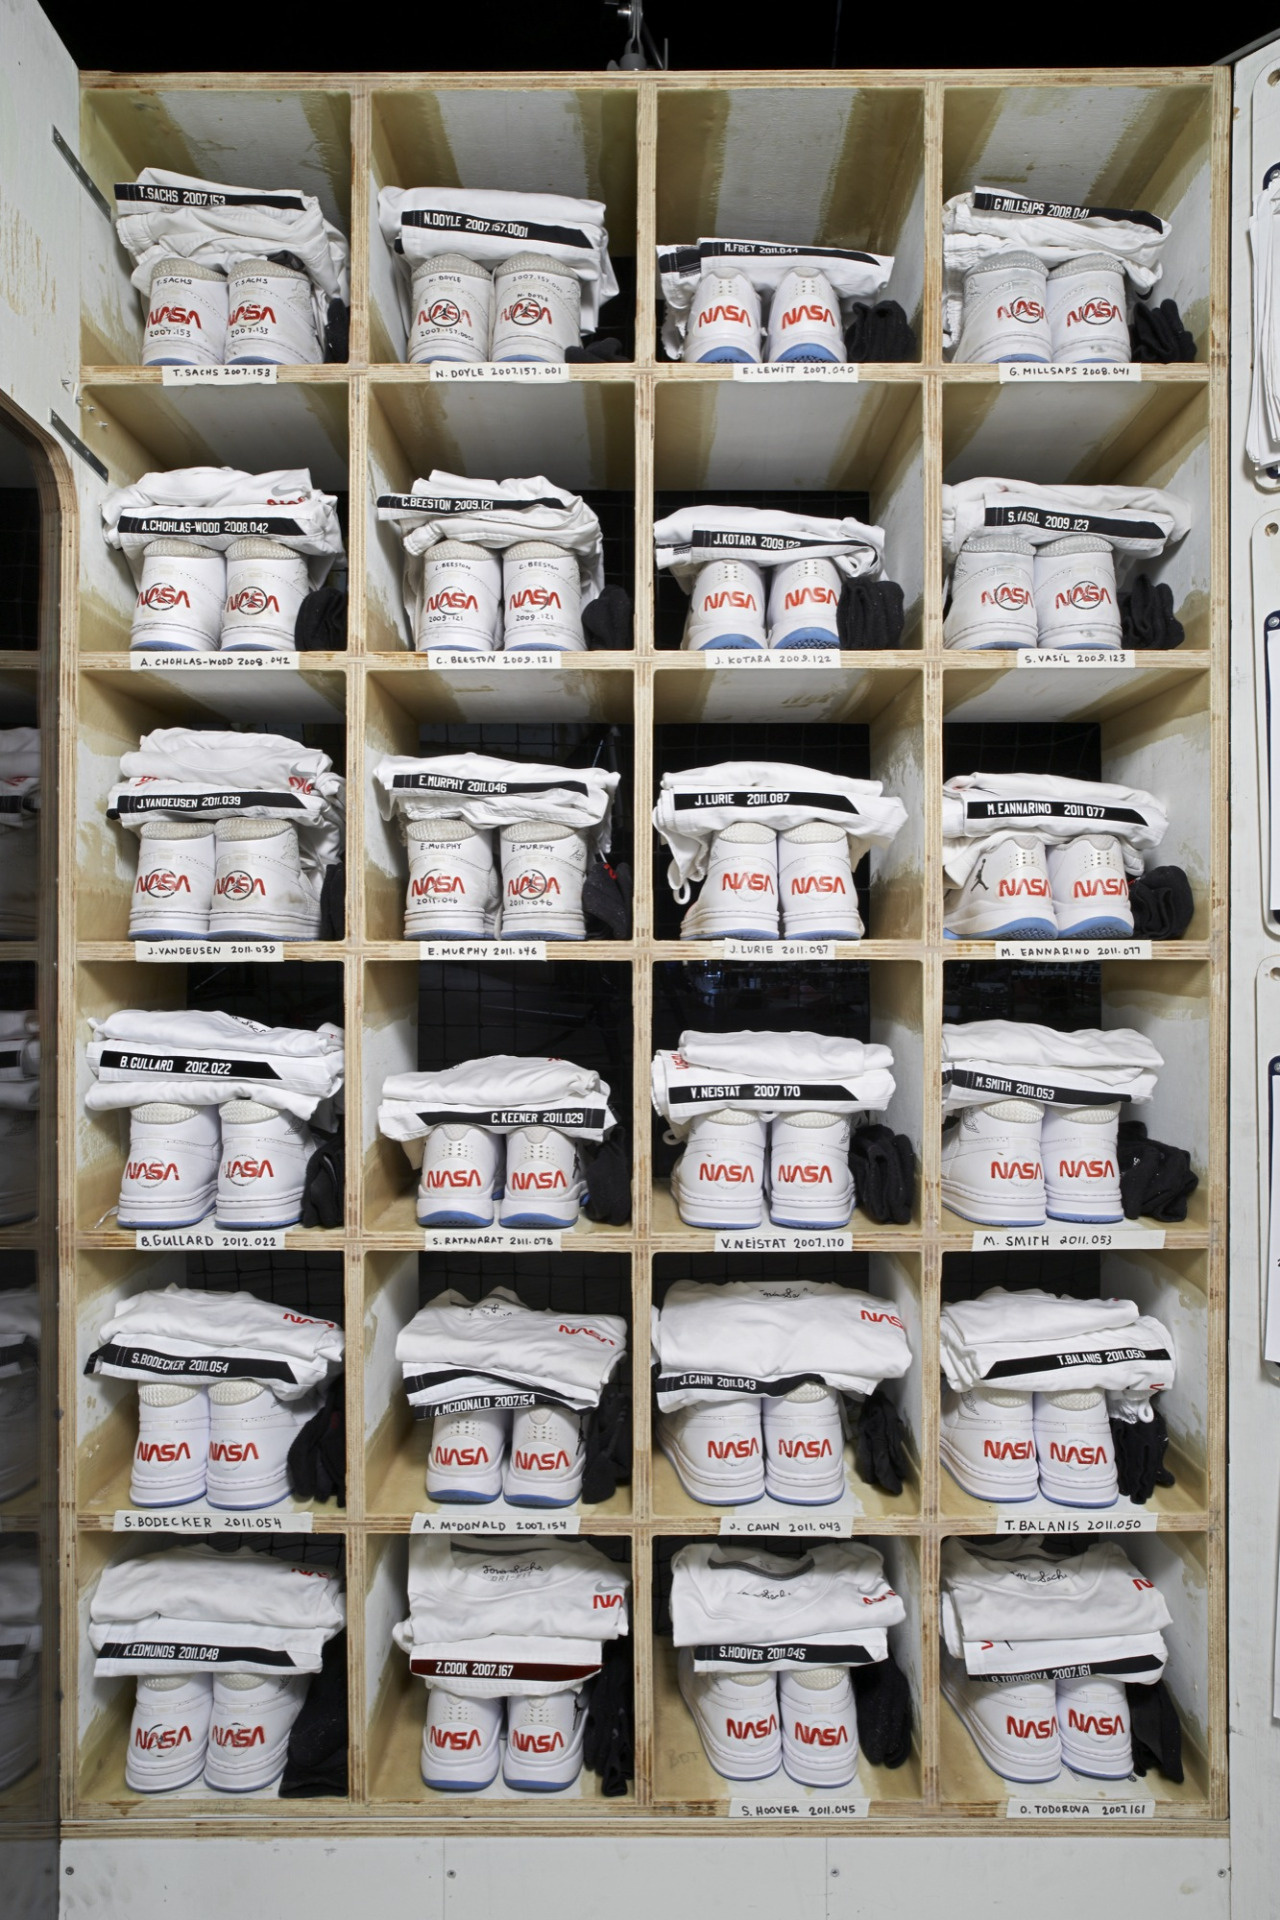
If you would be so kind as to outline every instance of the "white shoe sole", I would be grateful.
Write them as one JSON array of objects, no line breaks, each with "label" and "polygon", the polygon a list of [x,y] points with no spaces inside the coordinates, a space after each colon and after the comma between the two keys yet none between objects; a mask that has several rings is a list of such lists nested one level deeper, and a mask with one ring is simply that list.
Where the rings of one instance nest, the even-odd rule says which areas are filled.
[{"label": "white shoe sole", "polygon": [[1020,1211],[1008,1206],[997,1211],[985,1195],[976,1193],[950,1181],[944,1176],[941,1185],[942,1199],[944,1207],[975,1224],[996,1227],[1036,1227],[1046,1224],[1046,1214],[1043,1204],[1033,1210]]},{"label": "white shoe sole", "polygon": [[839,1477],[804,1482],[779,1476],[766,1459],[765,1492],[771,1498],[793,1506],[819,1506],[832,1504],[843,1496],[846,1486],[842,1461]]},{"label": "white shoe sole", "polygon": [[682,1194],[674,1175],[671,1184],[671,1193],[681,1220],[685,1225],[711,1230],[750,1230],[761,1227],[766,1222],[763,1196],[750,1205],[735,1204],[726,1200],[688,1200]]}]

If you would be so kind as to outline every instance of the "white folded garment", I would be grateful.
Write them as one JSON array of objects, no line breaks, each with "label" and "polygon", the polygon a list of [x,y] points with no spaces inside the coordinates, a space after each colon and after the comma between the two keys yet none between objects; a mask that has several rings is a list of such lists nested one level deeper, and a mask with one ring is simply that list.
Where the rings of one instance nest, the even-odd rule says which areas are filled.
[{"label": "white folded garment", "polygon": [[955,1391],[966,1391],[979,1382],[1028,1391],[1107,1390],[1148,1399],[1153,1392],[1167,1390],[1175,1379],[1176,1359],[1171,1333],[1156,1319],[1141,1315],[1133,1301],[1076,1299],[1033,1289],[1008,1291],[997,1286],[975,1300],[944,1305],[940,1322],[940,1357],[948,1382]]},{"label": "white folded garment", "polygon": [[247,1548],[233,1554],[197,1547],[142,1554],[106,1566],[90,1599],[89,1641],[97,1654],[94,1676],[144,1675],[220,1669],[269,1674],[318,1672],[324,1644],[345,1625],[345,1594],[339,1575],[320,1564],[299,1565]]},{"label": "white folded garment", "polygon": [[39,1560],[36,1548],[20,1537],[0,1538],[0,1682],[23,1680],[31,1670],[42,1644],[42,1593]]},{"label": "white folded garment", "polygon": [[722,829],[750,818],[779,832],[814,822],[834,823],[846,831],[851,865],[855,867],[868,850],[887,848],[907,819],[906,809],[900,799],[884,794],[882,783],[845,777],[786,763],[752,761],[723,763],[663,775],[658,802],[653,814],[653,825],[672,853],[667,880],[678,902],[687,901],[691,884],[706,877],[712,841]]},{"label": "white folded garment", "polygon": [[979,1543],[952,1536],[942,1543],[941,1585],[962,1641],[997,1640],[1027,1641],[1072,1640],[1083,1636],[1124,1636],[1159,1632],[1171,1623],[1170,1612],[1158,1588],[1133,1565],[1117,1541],[1091,1539],[1081,1555],[1054,1556],[1034,1537]]},{"label": "white folded garment", "polygon": [[257,474],[228,467],[201,466],[145,474],[134,483],[109,493],[102,502],[104,540],[125,554],[136,582],[140,582],[145,548],[160,537],[181,537],[213,551],[225,552],[235,541],[248,536],[268,538],[308,558],[311,587],[320,587],[343,548],[335,496],[314,489],[308,469],[283,469]]},{"label": "white folded garment", "polygon": [[1079,780],[1044,774],[976,774],[956,776],[944,783],[942,794],[943,860],[947,878],[953,885],[962,886],[983,853],[1013,835],[1036,838],[1042,845],[1061,844],[1083,834],[1101,834],[1118,840],[1130,878],[1143,872],[1142,851],[1158,847],[1168,826],[1167,815],[1158,801],[1144,790],[1111,783]]},{"label": "white folded garment", "polygon": [[1031,1023],[997,1019],[942,1026],[943,1114],[1012,1097],[1070,1107],[1117,1101],[1141,1102],[1151,1098],[1163,1059],[1146,1035],[1133,1029],[1082,1029],[1066,1032]]},{"label": "white folded garment", "polygon": [[377,196],[380,229],[396,260],[409,268],[401,276],[401,297],[406,325],[409,317],[409,291],[412,263],[439,253],[458,253],[492,268],[523,253],[533,252],[550,257],[570,269],[581,285],[581,329],[587,333],[596,327],[601,306],[620,290],[609,254],[604,202],[556,194],[432,186],[404,189],[385,186]]},{"label": "white folded garment", "polygon": [[35,727],[0,729],[0,829],[29,830],[35,826],[40,812],[40,729]]},{"label": "white folded garment", "polygon": [[830,559],[844,578],[878,577],[884,564],[884,529],[866,525],[853,518],[830,518],[784,511],[708,503],[680,510],[654,524],[655,561],[659,570],[669,570],[687,594],[691,593],[701,566],[727,558],[744,559],[765,568],[808,559]]},{"label": "white folded garment", "polygon": [[651,1084],[654,1107],[680,1137],[697,1115],[728,1106],[753,1111],[768,1119],[783,1113],[813,1110],[839,1114],[886,1108],[895,1090],[890,1049],[844,1037],[807,1033],[739,1032],[720,1034],[689,1030],[681,1035],[678,1051],[654,1053]]},{"label": "white folded garment", "polygon": [[[453,1288],[440,1293],[416,1314],[396,1338],[395,1357],[402,1364],[407,1398],[420,1413],[456,1413],[494,1406],[531,1405],[535,1399],[555,1401],[581,1412],[597,1405],[604,1385],[626,1354],[627,1322],[618,1316],[534,1309],[524,1305],[510,1289],[498,1287],[474,1304]],[[513,1397],[510,1387],[526,1389]]]},{"label": "white folded garment", "polygon": [[38,1357],[41,1326],[41,1303],[38,1285],[0,1290],[0,1379],[30,1369]]},{"label": "white folded garment", "polygon": [[1167,545],[1183,538],[1192,523],[1189,507],[1179,496],[1162,489],[1111,485],[1038,485],[1015,479],[981,477],[942,487],[942,544],[945,563],[951,567],[965,541],[977,534],[1006,528],[1037,547],[1068,535],[1087,534],[1108,539],[1119,562],[1122,556],[1157,557]]},{"label": "white folded garment", "polygon": [[857,249],[779,242],[704,237],[692,244],[658,247],[658,273],[665,309],[662,327],[662,341],[669,358],[680,359],[691,305],[699,282],[708,271],[743,272],[758,292],[768,296],[791,269],[823,273],[840,303],[843,323],[849,325],[853,302],[878,298],[888,283],[894,264],[893,258]]},{"label": "white folded garment", "polygon": [[374,792],[385,820],[460,819],[479,829],[547,820],[588,832],[592,848],[603,853],[609,847],[613,800],[621,775],[595,767],[572,768],[508,760],[482,754],[464,753],[418,758],[396,756],[383,759],[373,769]]},{"label": "white folded garment", "polygon": [[100,1111],[166,1101],[198,1106],[221,1105],[236,1099],[252,1100],[309,1119],[322,1101],[332,1099],[344,1084],[344,1031],[328,1022],[315,1031],[266,1027],[254,1021],[218,1012],[120,1010],[103,1020],[89,1019],[95,1035],[86,1052],[96,1079],[84,1096],[87,1109]]},{"label": "white folded garment", "polygon": [[434,1126],[470,1123],[500,1134],[531,1125],[545,1125],[572,1137],[602,1141],[618,1122],[610,1106],[610,1089],[597,1073],[564,1060],[499,1054],[461,1063],[436,1072],[395,1074],[384,1080],[378,1114],[379,1129],[386,1137],[404,1142],[424,1138]]},{"label": "white folded garment", "polygon": [[449,539],[501,553],[513,545],[532,540],[544,541],[573,553],[578,559],[583,605],[595,599],[604,588],[603,542],[598,518],[579,496],[557,486],[543,476],[489,480],[465,477],[434,469],[426,479],[415,479],[409,494],[388,494],[377,497],[378,518],[395,526],[405,548],[404,598],[415,632],[420,622],[425,557],[434,546]]},{"label": "white folded garment", "polygon": [[949,1631],[943,1635],[949,1650],[962,1659],[971,1678],[1010,1682],[1080,1677],[1092,1674],[1109,1676],[1125,1684],[1153,1684],[1160,1678],[1168,1658],[1167,1644],[1160,1633],[1071,1637],[1029,1641],[963,1641],[956,1652]]},{"label": "white folded garment", "polygon": [[652,1341],[658,1405],[667,1410],[744,1395],[781,1397],[804,1382],[818,1380],[838,1392],[866,1395],[884,1380],[900,1378],[912,1363],[903,1323],[888,1301],[835,1283],[802,1280],[705,1282],[681,1279],[669,1288],[660,1309],[653,1309]]},{"label": "white folded garment", "polygon": [[98,1331],[102,1344],[86,1361],[85,1375],[197,1385],[223,1380],[251,1381],[271,1390],[282,1400],[295,1400],[331,1378],[343,1363],[344,1335],[336,1323],[281,1308],[247,1292],[217,1293],[172,1284],[163,1290],[145,1292],[117,1301]]},{"label": "white folded garment", "polygon": [[1271,168],[1253,202],[1251,218],[1246,224],[1252,261],[1253,357],[1249,415],[1246,434],[1246,454],[1254,469],[1254,481],[1270,491],[1280,485],[1280,341],[1280,249],[1277,245],[1277,221],[1280,214],[1280,177]]},{"label": "white folded garment", "polygon": [[294,257],[312,280],[319,335],[323,339],[328,299],[350,300],[348,240],[323,216],[318,199],[294,189],[259,189],[215,183],[160,168],[145,167],[135,182],[115,185],[117,236],[136,263],[131,282],[144,296],[150,292],[152,271],[159,262],[174,256],[226,271],[246,259],[265,259],[285,251]]},{"label": "white folded garment", "polygon": [[682,1547],[672,1559],[671,1613],[675,1646],[692,1648],[696,1671],[732,1670],[757,1666],[782,1669],[804,1666],[860,1666],[884,1660],[888,1655],[887,1629],[905,1620],[904,1604],[884,1579],[882,1555],[870,1548],[853,1542],[822,1542],[797,1560],[743,1544],[699,1542]]}]

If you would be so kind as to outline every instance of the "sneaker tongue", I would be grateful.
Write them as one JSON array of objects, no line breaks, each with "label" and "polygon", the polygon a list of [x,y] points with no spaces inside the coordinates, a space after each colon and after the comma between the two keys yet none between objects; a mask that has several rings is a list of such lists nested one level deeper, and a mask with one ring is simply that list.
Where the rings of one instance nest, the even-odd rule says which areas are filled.
[{"label": "sneaker tongue", "polygon": [[815,1403],[828,1397],[828,1388],[820,1382],[813,1381],[804,1383],[788,1393],[785,1398],[789,1403]]},{"label": "sneaker tongue", "polygon": [[1079,1390],[1051,1394],[1049,1398],[1054,1406],[1067,1411],[1078,1412],[1089,1410],[1097,1406],[1102,1398],[1100,1390]]},{"label": "sneaker tongue", "polygon": [[839,1668],[821,1668],[812,1670],[804,1670],[791,1672],[788,1677],[791,1682],[805,1688],[813,1690],[829,1690],[838,1686],[843,1676],[844,1670]]}]

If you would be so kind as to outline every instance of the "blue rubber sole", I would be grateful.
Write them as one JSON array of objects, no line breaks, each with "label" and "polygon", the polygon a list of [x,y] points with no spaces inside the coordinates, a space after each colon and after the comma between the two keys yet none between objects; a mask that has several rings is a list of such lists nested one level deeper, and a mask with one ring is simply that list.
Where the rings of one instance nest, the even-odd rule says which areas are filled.
[{"label": "blue rubber sole", "polygon": [[839,364],[835,353],[816,346],[799,346],[785,351],[774,359],[772,364],[793,364],[799,362]]},{"label": "blue rubber sole", "polygon": [[1015,921],[977,935],[962,934],[944,928],[944,938],[952,940],[983,940],[1012,939],[1052,941],[1058,938],[1056,926],[1051,922],[1034,919],[1025,921]]},{"label": "blue rubber sole", "polygon": [[468,1505],[491,1504],[500,1497],[500,1493],[485,1494],[461,1491],[429,1493],[429,1497],[442,1505]]},{"label": "blue rubber sole", "polygon": [[576,1495],[567,1500],[562,1500],[533,1496],[508,1493],[504,1496],[508,1505],[526,1508],[555,1509],[565,1509],[573,1506],[580,1497]]},{"label": "blue rubber sole", "polygon": [[496,1771],[490,1778],[482,1781],[430,1780],[422,1773],[423,1784],[433,1791],[448,1792],[478,1792],[483,1791],[492,1785],[498,1776]]},{"label": "blue rubber sole", "polygon": [[1103,938],[1110,939],[1133,939],[1134,935],[1132,926],[1111,919],[1101,918],[1096,920],[1083,922],[1072,929],[1070,933],[1060,936],[1065,939]]},{"label": "blue rubber sole", "polygon": [[499,1220],[499,1225],[505,1228],[545,1228],[570,1232],[577,1223],[576,1219],[567,1222],[563,1219],[555,1216],[532,1213],[523,1213],[515,1215],[508,1215]]},{"label": "blue rubber sole", "polygon": [[576,1783],[580,1774],[575,1774],[573,1780],[553,1784],[544,1782],[536,1782],[514,1778],[504,1772],[503,1776],[504,1784],[513,1790],[528,1793],[550,1794],[564,1792]]},{"label": "blue rubber sole", "polygon": [[716,637],[693,650],[699,651],[718,650],[744,650],[764,652],[768,650],[763,642],[749,636],[736,634],[725,634]]},{"label": "blue rubber sole", "polygon": [[728,346],[711,349],[701,355],[695,364],[718,364],[725,363],[758,364],[756,358],[741,348]]},{"label": "blue rubber sole", "polygon": [[486,1228],[492,1227],[495,1223],[494,1216],[483,1217],[474,1215],[458,1210],[432,1212],[426,1215],[417,1214],[417,1224],[423,1227],[435,1227],[452,1226]]}]

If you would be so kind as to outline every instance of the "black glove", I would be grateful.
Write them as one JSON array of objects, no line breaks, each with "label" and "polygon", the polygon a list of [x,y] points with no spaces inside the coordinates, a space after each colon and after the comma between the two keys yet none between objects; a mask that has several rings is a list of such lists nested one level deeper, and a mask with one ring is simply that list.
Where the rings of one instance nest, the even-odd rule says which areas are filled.
[{"label": "black glove", "polygon": [[853,1136],[850,1155],[858,1204],[874,1223],[909,1224],[911,1217],[915,1180],[915,1154],[909,1137],[896,1134],[885,1124],[861,1127]]},{"label": "black glove", "polygon": [[326,363],[345,363],[349,357],[349,343],[350,311],[348,305],[335,296],[328,303],[325,332],[324,351]]},{"label": "black glove", "polygon": [[583,1748],[584,1765],[600,1777],[602,1797],[621,1797],[634,1776],[634,1745],[631,1660],[629,1639],[604,1642],[602,1670],[590,1688]]},{"label": "black glove", "polygon": [[586,1416],[584,1433],[585,1467],[581,1496],[584,1503],[596,1505],[608,1500],[620,1484],[630,1484],[632,1468],[632,1391],[629,1355],[616,1369],[604,1386],[599,1404]]},{"label": "black glove", "polygon": [[1156,308],[1142,303],[1136,304],[1130,327],[1131,356],[1134,361],[1152,364],[1194,361],[1197,352],[1194,339],[1184,326],[1176,302],[1168,298]]},{"label": "black glove", "polygon": [[338,1228],[343,1227],[345,1216],[345,1158],[343,1134],[339,1132],[329,1136],[318,1136],[318,1143],[308,1161],[305,1175],[301,1225],[305,1227]]},{"label": "black glove", "polygon": [[289,1735],[286,1766],[279,1788],[280,1798],[345,1797],[348,1792],[348,1719],[346,1663],[347,1633],[337,1633],[323,1646],[321,1673],[315,1675]]},{"label": "black glove", "polygon": [[1154,1768],[1173,1783],[1180,1784],[1184,1779],[1181,1726],[1166,1684],[1161,1679],[1152,1685],[1127,1685],[1126,1692],[1129,1706],[1134,1770],[1141,1777]]},{"label": "black glove", "polygon": [[295,622],[295,644],[300,651],[345,651],[347,644],[347,596],[336,588],[325,586],[309,592],[300,605]]},{"label": "black glove", "polygon": [[1152,1406],[1150,1420],[1125,1421],[1114,1418],[1110,1421],[1120,1493],[1138,1504],[1145,1504],[1157,1486],[1168,1487],[1176,1484],[1174,1475],[1163,1465],[1168,1443],[1167,1426],[1161,1413]]},{"label": "black glove", "polygon": [[345,1500],[345,1408],[343,1375],[339,1375],[326,1386],[320,1408],[294,1438],[287,1457],[290,1490],[297,1499],[324,1503],[334,1499],[340,1506]]},{"label": "black glove", "polygon": [[1189,926],[1194,914],[1194,901],[1187,876],[1182,869],[1173,865],[1150,869],[1130,884],[1130,905],[1133,913],[1135,934],[1145,938],[1169,940],[1181,938]]},{"label": "black glove", "polygon": [[320,903],[321,919],[319,938],[340,941],[345,938],[345,865],[340,861],[324,870]]},{"label": "black glove", "polygon": [[584,880],[582,899],[583,912],[588,919],[601,924],[607,937],[626,939],[630,931],[630,905],[632,889],[632,878],[630,865],[622,861],[616,866],[610,865],[601,855],[590,860]]},{"label": "black glove", "polygon": [[579,1141],[587,1190],[582,1209],[588,1218],[597,1224],[619,1226],[628,1223],[631,1213],[629,1148],[620,1128],[601,1144]]},{"label": "black glove", "polygon": [[905,1444],[905,1430],[897,1409],[880,1386],[873,1393],[864,1397],[854,1410],[854,1446],[857,1472],[864,1482],[877,1486],[892,1496],[900,1495],[910,1463]]},{"label": "black glove", "polygon": [[837,612],[837,629],[842,650],[892,649],[898,645],[904,625],[904,599],[902,587],[894,581],[859,579],[845,582]]},{"label": "black glove", "polygon": [[893,1769],[901,1766],[909,1756],[911,1747],[912,1707],[909,1686],[904,1674],[890,1654],[886,1660],[849,1669],[855,1697],[859,1745],[869,1764]]},{"label": "black glove", "polygon": [[1198,1179],[1191,1168],[1188,1152],[1148,1138],[1144,1122],[1126,1121],[1118,1129],[1118,1158],[1123,1209],[1128,1219],[1146,1216],[1169,1225],[1186,1220],[1188,1199],[1198,1186]]},{"label": "black glove", "polygon": [[589,649],[630,650],[634,644],[631,598],[621,586],[608,586],[582,609],[582,626]]},{"label": "black glove", "polygon": [[1154,583],[1146,573],[1140,573],[1133,580],[1130,587],[1118,594],[1123,647],[1143,650],[1172,650],[1184,644],[1185,630],[1175,616],[1172,591],[1167,583]]},{"label": "black glove", "polygon": [[573,364],[620,361],[625,357],[621,340],[611,335],[593,335],[584,339],[580,345],[566,349],[565,358],[567,363]]},{"label": "black glove", "polygon": [[846,355],[850,362],[900,362],[916,359],[917,349],[915,338],[904,310],[897,301],[886,300],[875,304],[857,303],[853,304],[851,322],[845,332]]}]

